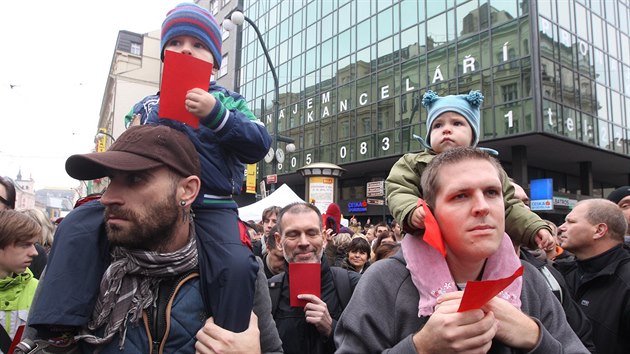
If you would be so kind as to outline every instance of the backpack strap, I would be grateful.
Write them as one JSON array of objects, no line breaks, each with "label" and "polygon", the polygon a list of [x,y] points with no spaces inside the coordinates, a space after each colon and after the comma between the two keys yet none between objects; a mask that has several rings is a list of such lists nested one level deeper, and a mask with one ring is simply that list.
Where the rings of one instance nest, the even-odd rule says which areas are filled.
[{"label": "backpack strap", "polygon": [[352,288],[350,278],[349,271],[345,269],[337,267],[330,267],[334,282],[336,291],[341,304],[342,310],[346,307],[349,302],[352,295],[354,289]]},{"label": "backpack strap", "polygon": [[284,278],[284,272],[277,274],[270,278],[268,280],[269,293],[271,301],[272,306],[271,311],[272,317],[274,316],[277,309],[281,293],[282,285]]}]

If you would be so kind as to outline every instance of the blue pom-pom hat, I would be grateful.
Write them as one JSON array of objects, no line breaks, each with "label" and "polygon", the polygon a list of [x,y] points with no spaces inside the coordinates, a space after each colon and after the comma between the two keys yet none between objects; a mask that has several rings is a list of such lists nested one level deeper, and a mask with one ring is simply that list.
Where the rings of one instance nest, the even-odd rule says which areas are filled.
[{"label": "blue pom-pom hat", "polygon": [[479,141],[480,119],[480,107],[483,102],[484,97],[480,91],[472,90],[469,94],[455,95],[450,95],[441,97],[431,90],[429,90],[423,95],[422,102],[423,106],[427,109],[428,115],[426,124],[427,128],[427,134],[422,144],[427,148],[432,149],[430,139],[431,128],[435,119],[445,112],[451,111],[462,115],[467,121],[471,127],[473,134],[471,147],[475,147]]}]

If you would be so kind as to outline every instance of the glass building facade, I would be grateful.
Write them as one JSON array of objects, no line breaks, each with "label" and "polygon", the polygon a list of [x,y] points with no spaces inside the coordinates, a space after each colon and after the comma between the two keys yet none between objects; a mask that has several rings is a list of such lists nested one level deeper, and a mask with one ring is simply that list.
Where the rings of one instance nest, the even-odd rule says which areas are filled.
[{"label": "glass building facade", "polygon": [[[577,198],[581,195],[606,196],[610,188],[629,183],[630,169],[629,123],[630,115],[630,1],[572,0],[554,1],[498,0],[305,0],[299,1],[241,0],[243,11],[260,29],[278,74],[280,111],[278,122],[278,133],[295,139],[298,149],[277,166],[280,183],[284,180],[300,193],[305,183],[295,170],[314,162],[331,162],[348,170],[340,182],[340,206],[353,202],[366,198],[365,182],[386,178],[393,163],[404,153],[419,151],[420,146],[412,136],[426,134],[426,112],[419,101],[428,88],[442,95],[481,90],[485,97],[482,109],[480,145],[497,149],[507,171],[524,187],[534,178],[553,178],[554,191],[564,196]],[[274,82],[255,31],[245,23],[242,32],[239,73],[240,91],[265,123],[270,133],[274,133]],[[373,207],[366,215],[386,213],[386,207]],[[270,164],[262,164],[262,176],[272,173]]]}]

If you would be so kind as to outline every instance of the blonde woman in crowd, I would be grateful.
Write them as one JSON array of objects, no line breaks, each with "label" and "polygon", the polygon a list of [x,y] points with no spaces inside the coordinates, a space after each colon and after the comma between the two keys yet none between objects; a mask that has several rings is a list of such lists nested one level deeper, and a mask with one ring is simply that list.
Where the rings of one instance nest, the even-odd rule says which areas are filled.
[{"label": "blonde woman in crowd", "polygon": [[52,222],[48,217],[45,212],[40,209],[33,208],[24,210],[22,212],[27,215],[34,219],[41,227],[41,240],[39,241],[40,245],[44,248],[47,254],[49,253],[52,246],[53,240],[54,230],[54,226]]}]

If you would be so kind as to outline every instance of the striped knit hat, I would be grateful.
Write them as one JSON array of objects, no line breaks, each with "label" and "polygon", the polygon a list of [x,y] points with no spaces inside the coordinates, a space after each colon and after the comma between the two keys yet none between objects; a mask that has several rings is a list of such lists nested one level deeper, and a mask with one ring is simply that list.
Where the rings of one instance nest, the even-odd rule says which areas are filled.
[{"label": "striped knit hat", "polygon": [[167,13],[167,16],[162,25],[161,38],[161,59],[164,60],[164,49],[167,43],[174,37],[185,35],[194,37],[202,41],[208,47],[214,58],[215,62],[215,69],[219,69],[221,65],[222,57],[221,47],[222,43],[222,32],[218,23],[209,11],[193,3],[181,3]]}]

